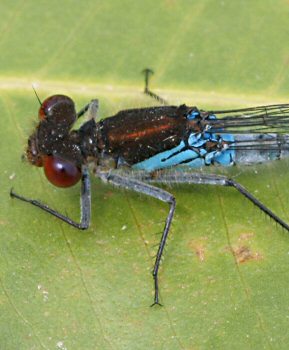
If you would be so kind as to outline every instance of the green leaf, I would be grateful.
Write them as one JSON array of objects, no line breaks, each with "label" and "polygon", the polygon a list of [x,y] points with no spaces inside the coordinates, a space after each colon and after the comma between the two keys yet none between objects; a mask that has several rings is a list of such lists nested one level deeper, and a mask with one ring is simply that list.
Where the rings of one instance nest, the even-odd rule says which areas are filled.
[{"label": "green leaf", "polygon": [[[21,160],[28,138],[36,123],[38,103],[31,87],[33,83],[41,99],[51,94],[63,93],[73,97],[79,109],[92,98],[100,98],[102,117],[112,115],[122,108],[152,105],[156,103],[142,94],[143,85],[142,68],[153,68],[152,88],[175,104],[184,103],[206,109],[213,107],[244,107],[250,105],[284,101],[289,87],[288,66],[288,5],[281,0],[235,1],[135,1],[131,0],[115,1],[12,1],[1,0],[0,46],[1,175],[0,230],[0,349],[288,349],[288,234],[261,213],[233,189],[204,186],[162,186],[176,196],[177,209],[160,273],[161,307],[150,308],[153,298],[153,284],[151,273],[160,236],[168,210],[167,205],[141,195],[116,189],[95,179],[92,184],[93,198],[92,221],[89,230],[80,232],[33,207],[9,197],[10,188],[21,194],[41,200],[59,211],[77,219],[79,215],[79,186],[66,190],[56,189],[46,181],[41,168],[33,167]],[[288,222],[289,190],[287,175],[289,162],[285,160],[251,168],[226,169],[223,173],[233,176],[283,219]]]}]

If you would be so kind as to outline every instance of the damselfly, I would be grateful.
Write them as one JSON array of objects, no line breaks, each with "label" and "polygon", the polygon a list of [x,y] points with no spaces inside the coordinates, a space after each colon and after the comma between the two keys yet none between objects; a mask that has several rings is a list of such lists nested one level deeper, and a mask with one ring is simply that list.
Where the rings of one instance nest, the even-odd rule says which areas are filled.
[{"label": "damselfly", "polygon": [[[206,111],[184,105],[178,106],[162,106],[124,110],[106,119],[98,119],[98,100],[93,100],[77,113],[72,99],[63,95],[53,95],[40,104],[38,125],[28,140],[27,157],[31,164],[43,168],[47,179],[56,186],[69,187],[81,180],[81,220],[77,222],[36,200],[24,197],[11,190],[11,196],[32,204],[79,229],[88,229],[90,221],[91,207],[90,179],[88,169],[89,163],[94,165],[94,174],[106,182],[147,195],[168,203],[169,209],[159,246],[153,270],[154,288],[154,305],[159,303],[158,273],[161,259],[175,210],[176,203],[174,195],[152,184],[166,182],[228,186],[234,188],[289,232],[289,226],[236,181],[224,176],[187,171],[188,169],[205,166],[259,163],[280,159],[289,156],[289,104],[282,104],[240,109]],[[74,123],[87,112],[90,118],[77,130],[72,130]],[[161,98],[151,92],[146,84],[145,92],[163,102]]]}]

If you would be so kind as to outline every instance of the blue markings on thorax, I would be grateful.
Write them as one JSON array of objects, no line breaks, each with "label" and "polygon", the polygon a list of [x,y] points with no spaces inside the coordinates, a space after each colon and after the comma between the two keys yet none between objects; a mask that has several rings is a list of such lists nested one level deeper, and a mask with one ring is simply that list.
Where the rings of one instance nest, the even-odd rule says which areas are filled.
[{"label": "blue markings on thorax", "polygon": [[[145,160],[134,165],[133,168],[141,170],[152,171],[156,170],[180,165],[184,165],[190,167],[197,168],[210,165],[217,164],[224,166],[232,165],[234,163],[235,155],[235,151],[222,146],[224,141],[233,142],[235,137],[231,134],[221,134],[211,133],[208,128],[207,131],[192,133],[189,136],[187,142],[182,141],[179,145],[169,150],[157,154]],[[200,115],[198,111],[194,111],[187,116],[187,119],[192,120],[196,118]],[[205,145],[212,142],[216,144],[215,150],[207,150],[210,148]],[[208,119],[215,120],[217,116],[211,115],[206,118]],[[221,146],[217,149],[217,145]]]}]

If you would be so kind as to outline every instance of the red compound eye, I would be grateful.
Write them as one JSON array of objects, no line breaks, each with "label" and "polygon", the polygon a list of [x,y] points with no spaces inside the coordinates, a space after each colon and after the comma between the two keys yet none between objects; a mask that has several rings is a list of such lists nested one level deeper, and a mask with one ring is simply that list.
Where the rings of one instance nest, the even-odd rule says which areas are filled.
[{"label": "red compound eye", "polygon": [[76,118],[76,113],[74,103],[72,99],[67,96],[63,95],[53,95],[44,100],[41,105],[39,109],[38,114],[40,120],[48,119],[53,122],[59,124],[63,124],[69,126],[75,122]]},{"label": "red compound eye", "polygon": [[81,173],[80,169],[71,162],[56,156],[44,156],[43,159],[44,171],[47,178],[52,184],[58,187],[70,187],[74,185],[79,181],[81,177]]}]

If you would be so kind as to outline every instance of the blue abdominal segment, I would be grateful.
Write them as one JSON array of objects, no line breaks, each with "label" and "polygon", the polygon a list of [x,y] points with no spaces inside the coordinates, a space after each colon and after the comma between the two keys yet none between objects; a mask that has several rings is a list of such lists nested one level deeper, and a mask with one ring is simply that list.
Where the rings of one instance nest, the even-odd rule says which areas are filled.
[{"label": "blue abdominal segment", "polygon": [[[216,164],[223,166],[228,166],[234,164],[235,156],[235,151],[226,148],[222,146],[223,141],[234,142],[234,136],[231,134],[220,134],[212,133],[208,131],[192,133],[188,136],[187,144],[183,141],[177,146],[169,150],[162,152],[132,166],[134,169],[150,171],[181,165],[184,165],[189,167],[196,168]],[[206,146],[206,142],[213,142],[220,145],[220,149],[207,151]],[[200,116],[199,112],[194,111],[187,116],[187,120],[192,120]],[[206,118],[210,120],[216,119],[216,115],[210,115]],[[195,148],[193,149],[187,148],[189,147],[187,146]]]}]

